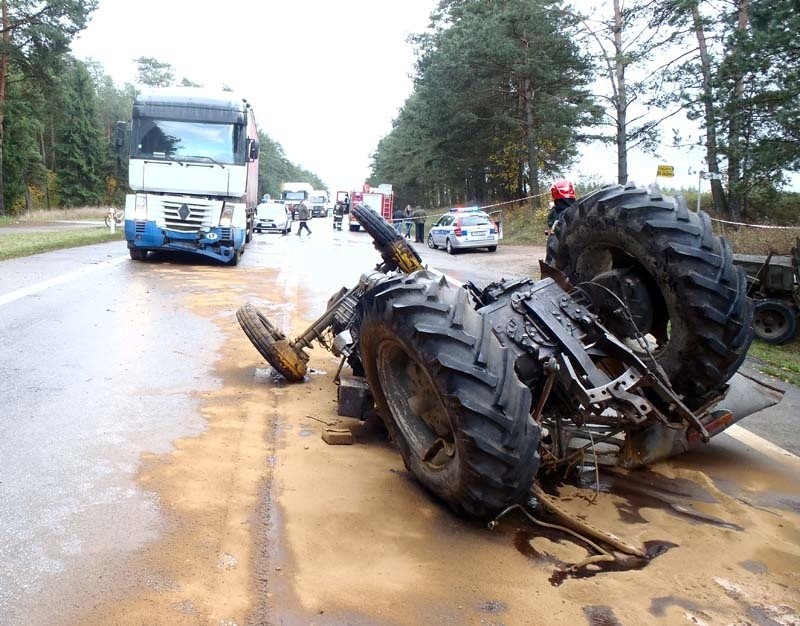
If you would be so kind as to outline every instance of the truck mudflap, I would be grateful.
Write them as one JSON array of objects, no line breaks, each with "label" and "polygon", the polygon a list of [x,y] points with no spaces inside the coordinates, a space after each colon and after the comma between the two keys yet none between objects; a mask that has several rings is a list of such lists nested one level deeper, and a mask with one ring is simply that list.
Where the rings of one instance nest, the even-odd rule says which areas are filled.
[{"label": "truck mudflap", "polygon": [[141,221],[125,220],[125,235],[129,248],[137,248],[153,251],[177,251],[193,253],[212,258],[224,263],[230,263],[237,253],[245,247],[245,229],[232,227],[226,228],[212,227],[200,232],[182,232],[160,228],[152,221]]},{"label": "truck mudflap", "polygon": [[[710,437],[716,436],[740,420],[757,412],[775,405],[783,398],[783,392],[743,373],[737,372],[728,382],[728,389],[725,397],[706,416],[702,422]],[[630,469],[644,466],[685,452],[700,447],[704,443],[696,430],[679,429],[671,428],[661,423],[656,423],[646,429],[631,433],[619,458],[618,465]]]}]

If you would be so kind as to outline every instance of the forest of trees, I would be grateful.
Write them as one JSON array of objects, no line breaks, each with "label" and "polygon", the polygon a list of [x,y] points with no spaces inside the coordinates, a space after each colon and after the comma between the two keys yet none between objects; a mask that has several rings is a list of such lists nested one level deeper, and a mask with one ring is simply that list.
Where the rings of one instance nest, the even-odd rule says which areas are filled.
[{"label": "forest of trees", "polygon": [[[427,31],[411,38],[418,51],[414,90],[373,155],[372,182],[393,181],[402,202],[415,201],[431,206],[490,200],[505,200],[538,194],[573,163],[587,141],[602,141],[608,145],[609,174],[617,161],[616,181],[623,183],[628,180],[628,155],[633,148],[655,153],[660,144],[701,148],[706,171],[715,174],[712,186],[714,208],[719,214],[737,217],[756,211],[763,215],[782,193],[788,172],[797,172],[800,165],[800,51],[800,2],[796,0],[606,0],[590,13],[580,12],[588,3],[568,3],[555,0],[440,0]],[[670,118],[695,120],[697,137],[668,136]]]},{"label": "forest of trees", "polygon": [[[412,37],[417,53],[414,89],[373,154],[372,183],[393,182],[402,205],[409,201],[434,206],[464,202],[513,199],[540,193],[574,162],[587,142],[607,143],[609,174],[616,160],[616,181],[628,180],[628,157],[632,150],[656,151],[659,146],[678,145],[700,147],[711,181],[714,209],[722,215],[768,214],[792,195],[784,193],[787,174],[800,168],[800,0],[603,0],[591,14],[580,12],[589,3],[554,0],[440,0],[427,31]],[[120,203],[126,189],[126,162],[113,151],[115,121],[129,119],[132,99],[140,86],[198,85],[188,77],[178,79],[170,65],[148,57],[138,58],[138,83],[118,87],[99,63],[72,58],[68,48],[96,7],[96,0],[0,0],[0,216],[30,208]],[[280,182],[294,179],[325,187],[318,177],[287,160],[281,145],[262,132],[260,194],[278,195]],[[698,136],[670,136],[670,120],[688,119],[695,122]]]},{"label": "forest of trees", "polygon": [[[29,209],[123,204],[127,186],[127,160],[114,149],[115,127],[118,120],[130,120],[132,103],[137,90],[143,86],[201,86],[188,78],[176,79],[171,65],[149,57],[136,58],[138,69],[137,84],[118,87],[99,62],[74,59],[69,52],[70,42],[85,26],[96,5],[95,0],[49,0],[43,3],[24,0],[0,0],[0,215],[17,214]],[[287,160],[280,144],[259,130],[261,148],[259,194],[279,195],[281,181],[308,181],[316,188],[326,188],[320,177]]]}]

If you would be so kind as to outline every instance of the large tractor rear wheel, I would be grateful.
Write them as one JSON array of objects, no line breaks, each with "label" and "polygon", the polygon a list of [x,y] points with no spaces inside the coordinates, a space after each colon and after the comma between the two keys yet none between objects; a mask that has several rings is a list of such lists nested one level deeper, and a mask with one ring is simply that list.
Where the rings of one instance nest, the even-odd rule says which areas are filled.
[{"label": "large tractor rear wheel", "polygon": [[648,190],[629,186],[608,187],[585,197],[565,212],[556,227],[556,240],[552,249],[555,265],[567,274],[574,286],[584,285],[595,294],[614,292],[599,313],[606,326],[619,325],[621,314],[619,299],[626,303],[641,333],[647,337],[654,357],[667,374],[675,389],[694,405],[724,384],[736,371],[745,357],[752,339],[752,301],[747,297],[745,273],[733,264],[729,243],[714,234],[707,213],[690,211],[683,198],[662,196],[658,190]]},{"label": "large tractor rear wheel", "polygon": [[540,428],[531,418],[531,391],[517,377],[514,352],[500,344],[488,321],[473,309],[466,290],[454,287],[423,270],[407,276],[399,276],[381,283],[364,297],[360,306],[360,351],[364,369],[380,415],[408,467],[418,480],[459,514],[479,518],[490,516],[526,495],[539,465],[538,447]]}]

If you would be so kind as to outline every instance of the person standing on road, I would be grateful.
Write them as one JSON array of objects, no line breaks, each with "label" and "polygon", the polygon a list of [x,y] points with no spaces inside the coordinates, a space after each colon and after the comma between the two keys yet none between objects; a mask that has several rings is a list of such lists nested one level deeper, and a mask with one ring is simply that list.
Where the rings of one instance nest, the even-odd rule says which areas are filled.
[{"label": "person standing on road", "polygon": [[334,206],[333,213],[333,230],[342,230],[343,217],[345,213],[344,201],[337,201]]},{"label": "person standing on road", "polygon": [[307,231],[308,235],[312,234],[307,224],[307,221],[310,217],[310,212],[307,201],[304,198],[301,202],[298,208],[297,214],[298,214],[299,225],[298,230],[296,234],[300,236],[303,229]]},{"label": "person standing on road", "polygon": [[426,212],[418,205],[412,213],[415,225],[415,242],[420,243],[424,243],[424,229],[427,216]]},{"label": "person standing on road", "polygon": [[402,236],[403,232],[403,228],[404,210],[398,207],[393,211],[392,219],[393,225],[397,233]]},{"label": "person standing on road", "polygon": [[414,223],[413,214],[413,210],[411,205],[407,205],[405,209],[404,214],[405,238],[410,240],[410,234],[412,227]]},{"label": "person standing on road", "polygon": [[565,179],[560,179],[555,181],[551,187],[551,196],[553,200],[547,220],[547,229],[546,234],[548,235],[547,244],[546,262],[551,263],[553,260],[553,252],[557,244],[555,234],[558,222],[565,211],[576,203],[576,195],[573,183]]}]

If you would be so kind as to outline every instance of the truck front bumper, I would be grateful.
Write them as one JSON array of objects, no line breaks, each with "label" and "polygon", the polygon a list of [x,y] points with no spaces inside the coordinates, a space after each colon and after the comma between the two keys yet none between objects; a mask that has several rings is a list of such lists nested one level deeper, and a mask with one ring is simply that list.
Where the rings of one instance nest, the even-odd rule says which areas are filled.
[{"label": "truck front bumper", "polygon": [[180,251],[203,255],[228,264],[233,258],[237,251],[242,249],[245,244],[245,229],[232,227],[228,228],[211,227],[199,232],[182,232],[159,228],[154,221],[143,221],[125,220],[125,235],[129,248],[136,248],[151,251]]}]

